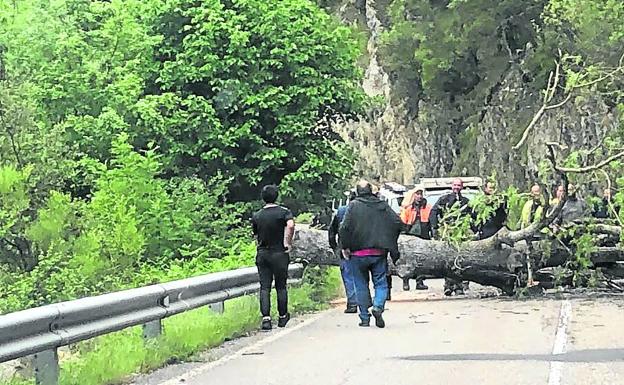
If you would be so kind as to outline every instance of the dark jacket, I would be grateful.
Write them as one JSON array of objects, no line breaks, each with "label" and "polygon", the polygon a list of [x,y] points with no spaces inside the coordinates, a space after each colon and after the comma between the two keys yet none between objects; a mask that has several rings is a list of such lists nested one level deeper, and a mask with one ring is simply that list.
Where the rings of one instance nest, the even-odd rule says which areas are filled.
[{"label": "dark jacket", "polygon": [[[593,217],[598,218],[606,219],[607,218],[614,218],[614,214],[609,208],[609,203],[606,198],[602,198],[602,199],[598,204],[594,205],[592,212]],[[619,207],[614,206],[615,211],[619,213]]]},{"label": "dark jacket", "polygon": [[333,217],[330,224],[328,231],[329,243],[331,248],[335,250],[338,246],[338,243],[336,239],[338,235],[340,225],[344,219],[347,210],[347,206],[345,205],[338,208],[336,213]]},{"label": "dark jacket", "polygon": [[[457,202],[457,196],[453,193],[449,193],[439,198],[439,199],[433,207],[431,212],[430,221],[432,229],[436,230],[439,226],[439,222],[443,217],[448,210]],[[470,215],[471,212],[468,206],[469,200],[465,197],[459,193],[459,207],[461,208],[464,215]]]},{"label": "dark jacket", "polygon": [[589,211],[587,205],[584,200],[575,196],[576,197],[568,197],[564,204],[561,212],[559,216],[555,221],[556,224],[561,225],[566,225],[571,223],[576,220],[579,220],[589,215]]},{"label": "dark jacket", "polygon": [[371,248],[383,249],[389,251],[394,261],[398,259],[399,255],[397,242],[402,226],[399,216],[393,211],[387,203],[372,195],[366,195],[358,197],[350,203],[346,211],[345,217],[339,229],[340,242],[343,249],[347,249],[354,251]]},{"label": "dark jacket", "polygon": [[492,216],[491,216],[481,225],[474,229],[477,232],[479,239],[483,239],[491,237],[503,227],[507,217],[507,205],[505,201],[497,207]]}]

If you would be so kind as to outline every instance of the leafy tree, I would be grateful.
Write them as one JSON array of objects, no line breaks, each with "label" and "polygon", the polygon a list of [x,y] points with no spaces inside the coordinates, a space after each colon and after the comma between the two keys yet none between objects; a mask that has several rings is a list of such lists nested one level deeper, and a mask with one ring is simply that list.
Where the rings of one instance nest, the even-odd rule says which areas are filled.
[{"label": "leafy tree", "polygon": [[568,45],[572,43],[577,53],[587,55],[591,58],[607,62],[618,62],[624,43],[624,26],[621,21],[624,16],[624,3],[616,0],[597,1],[585,0],[550,0],[544,12],[544,18],[548,26],[554,29],[559,37],[559,44]]},{"label": "leafy tree", "polygon": [[331,130],[316,123],[342,115],[351,117],[361,109],[364,100],[359,84],[361,73],[356,63],[360,50],[353,34],[309,1],[286,1],[270,4],[258,1],[209,1],[196,3],[173,0],[115,0],[108,2],[84,0],[53,0],[4,4],[8,13],[0,30],[0,46],[4,46],[6,68],[23,87],[34,108],[34,121],[50,130],[60,131],[71,148],[69,159],[75,160],[74,169],[64,173],[67,185],[77,196],[88,197],[94,178],[87,166],[79,161],[84,155],[102,161],[108,159],[110,137],[127,131],[135,148],[144,148],[154,142],[161,150],[167,176],[197,176],[206,180],[221,174],[228,182],[232,200],[256,198],[259,184],[285,181],[283,189],[293,196],[315,199],[349,171],[351,159],[348,152]]},{"label": "leafy tree", "polygon": [[283,187],[289,194],[310,199],[309,191],[324,192],[332,179],[342,179],[350,168],[350,158],[336,135],[326,126],[318,126],[319,121],[339,115],[353,116],[362,106],[364,99],[359,87],[361,72],[355,64],[359,53],[350,29],[341,26],[310,1],[288,0],[273,3],[257,0],[247,0],[234,2],[213,0],[196,3],[174,0],[167,2],[155,23],[158,31],[165,38],[158,48],[159,70],[152,76],[150,93],[137,104],[138,144],[153,141],[165,152],[168,172],[173,175],[195,175],[205,178],[221,173],[229,182],[232,200],[255,200],[261,184],[284,182]]},{"label": "leafy tree", "polygon": [[[413,89],[421,88],[424,96],[434,100],[454,102],[461,100],[464,105],[475,99],[481,101],[488,88],[493,86],[508,68],[509,63],[516,60],[519,52],[524,51],[526,43],[535,41],[535,30],[531,20],[537,20],[546,1],[534,0],[522,2],[511,0],[493,2],[477,0],[463,1],[394,0],[391,7],[392,26],[384,37],[384,63],[402,81],[407,80]],[[464,100],[461,96],[470,96]]]}]

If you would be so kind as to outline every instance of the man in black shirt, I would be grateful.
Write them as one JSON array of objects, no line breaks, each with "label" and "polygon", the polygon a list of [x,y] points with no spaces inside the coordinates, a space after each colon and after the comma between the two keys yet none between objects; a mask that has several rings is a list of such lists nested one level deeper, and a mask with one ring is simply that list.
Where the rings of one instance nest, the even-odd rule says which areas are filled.
[{"label": "man in black shirt", "polygon": [[278,188],[274,185],[268,185],[263,187],[261,194],[265,206],[254,214],[252,218],[253,232],[257,242],[257,248],[256,263],[258,270],[260,282],[260,309],[263,316],[261,330],[270,330],[272,326],[270,314],[270,292],[273,279],[275,280],[275,287],[277,294],[277,301],[279,317],[278,327],[285,327],[290,317],[288,310],[287,279],[288,275],[289,253],[291,251],[295,225],[292,214],[290,210],[275,203],[278,196]]}]

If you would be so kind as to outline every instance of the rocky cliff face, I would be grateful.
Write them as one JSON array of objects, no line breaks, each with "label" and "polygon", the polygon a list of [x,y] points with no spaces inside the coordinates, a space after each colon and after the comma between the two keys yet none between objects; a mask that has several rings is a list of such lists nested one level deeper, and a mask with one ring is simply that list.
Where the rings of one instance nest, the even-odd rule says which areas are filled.
[{"label": "rocky cliff face", "polygon": [[591,148],[599,144],[606,133],[617,128],[619,116],[598,97],[577,97],[561,108],[547,112],[534,128],[524,149],[514,153],[511,148],[542,103],[539,93],[530,89],[523,78],[524,68],[521,60],[510,66],[479,110],[470,111],[471,118],[464,121],[451,121],[444,107],[425,100],[407,102],[394,97],[393,91],[399,79],[391,80],[381,64],[378,49],[381,35],[388,23],[384,18],[388,4],[387,0],[345,0],[338,12],[349,23],[355,18],[364,21],[369,34],[367,49],[368,60],[363,87],[370,96],[384,96],[384,102],[365,121],[344,123],[337,128],[342,137],[355,148],[358,154],[357,173],[371,179],[392,180],[408,184],[423,176],[473,175],[486,176],[495,170],[502,185],[514,184],[524,188],[534,177],[537,166],[546,153],[545,142],[556,141],[575,149]]}]

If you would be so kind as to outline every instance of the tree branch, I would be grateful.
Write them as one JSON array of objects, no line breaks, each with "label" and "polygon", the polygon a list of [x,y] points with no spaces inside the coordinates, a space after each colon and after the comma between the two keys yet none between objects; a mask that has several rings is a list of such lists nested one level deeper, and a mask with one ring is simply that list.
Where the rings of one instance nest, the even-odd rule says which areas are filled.
[{"label": "tree branch", "polygon": [[583,167],[575,168],[561,167],[557,167],[556,170],[565,173],[584,173],[600,169],[613,161],[617,160],[624,157],[624,151],[618,153],[613,155],[599,163],[592,165]]},{"label": "tree branch", "polygon": [[595,224],[591,226],[591,231],[594,233],[612,235],[612,236],[621,237],[622,227],[618,226],[603,224]]},{"label": "tree branch", "polygon": [[623,53],[618,62],[618,66],[610,72],[599,78],[589,82],[575,85],[574,84],[573,88],[576,89],[587,87],[596,84],[605,80],[611,77],[612,77],[619,72],[624,70],[623,64],[624,58],[624,53]]},{"label": "tree branch", "polygon": [[[564,105],[570,100],[573,95],[574,91],[581,88],[585,88],[603,81],[614,76],[619,72],[624,73],[624,54],[622,54],[616,68],[604,75],[594,80],[587,82],[573,85],[562,102],[550,105],[549,104],[554,97],[561,78],[561,63],[557,60],[555,70],[549,74],[548,84],[545,91],[542,105],[535,114],[528,125],[525,129],[520,140],[512,149],[516,152],[525,143],[532,129],[546,111],[562,107]],[[560,57],[562,56],[561,50],[559,53]]]},{"label": "tree branch", "polygon": [[[548,105],[554,96],[554,94],[559,82],[560,64],[557,60],[555,71],[549,74],[548,84],[544,94],[542,105],[535,114],[527,127],[526,127],[520,140],[512,149],[516,152],[525,143],[532,129],[546,111],[557,107]],[[572,95],[569,95],[563,103],[567,102]]]},{"label": "tree branch", "polygon": [[563,147],[556,143],[547,143],[549,153],[547,157],[552,164],[554,169],[559,173],[564,187],[564,192],[563,196],[556,206],[550,212],[546,213],[548,202],[544,202],[544,206],[540,220],[523,229],[515,231],[510,231],[504,228],[495,235],[496,241],[500,244],[505,244],[512,246],[517,242],[524,239],[529,239],[546,227],[553,223],[560,214],[568,196],[568,179],[566,174],[557,168],[554,147],[556,146]]},{"label": "tree branch", "polygon": [[[620,226],[620,227],[624,227],[624,224],[620,218],[618,213],[613,204],[611,196],[609,194],[609,199],[607,200],[609,208],[614,215],[616,219]],[[611,192],[612,186],[611,180],[608,174],[605,170],[601,169],[597,170],[601,172],[602,172],[607,182],[607,187],[609,191],[610,192]]]}]

